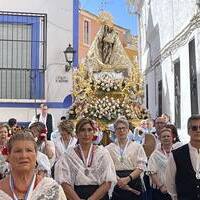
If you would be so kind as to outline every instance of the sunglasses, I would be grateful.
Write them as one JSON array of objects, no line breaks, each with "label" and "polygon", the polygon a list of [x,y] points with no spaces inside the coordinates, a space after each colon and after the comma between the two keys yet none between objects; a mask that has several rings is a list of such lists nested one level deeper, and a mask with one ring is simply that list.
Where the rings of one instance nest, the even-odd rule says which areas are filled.
[{"label": "sunglasses", "polygon": [[200,130],[200,125],[193,125],[189,127],[191,128],[190,129],[193,131],[195,131]]}]

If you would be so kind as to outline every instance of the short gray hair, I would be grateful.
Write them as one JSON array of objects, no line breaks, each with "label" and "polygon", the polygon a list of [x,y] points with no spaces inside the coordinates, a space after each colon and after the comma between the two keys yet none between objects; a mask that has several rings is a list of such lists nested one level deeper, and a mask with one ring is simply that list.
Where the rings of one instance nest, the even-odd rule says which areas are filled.
[{"label": "short gray hair", "polygon": [[15,142],[18,141],[31,141],[33,143],[36,154],[37,152],[37,145],[35,140],[33,136],[31,131],[28,129],[23,129],[25,130],[21,130],[15,134],[11,136],[7,144],[8,152],[10,153],[12,149]]},{"label": "short gray hair", "polygon": [[121,116],[123,117],[119,117],[114,123],[114,129],[116,130],[117,127],[119,123],[120,123],[124,124],[128,129],[129,127],[129,123],[127,119],[125,118],[127,117]]}]

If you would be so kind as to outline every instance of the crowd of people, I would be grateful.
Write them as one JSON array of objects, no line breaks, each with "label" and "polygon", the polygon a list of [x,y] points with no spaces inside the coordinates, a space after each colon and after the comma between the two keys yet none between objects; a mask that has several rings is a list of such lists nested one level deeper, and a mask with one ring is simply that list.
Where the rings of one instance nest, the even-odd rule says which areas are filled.
[{"label": "crowd of people", "polygon": [[[53,117],[48,117],[47,106],[43,104],[41,115],[37,115],[27,128],[20,129],[15,118],[10,119],[7,124],[0,124],[0,199],[11,200],[63,200],[67,199],[72,200],[125,200],[196,200],[200,198],[200,115],[196,115],[189,117],[187,126],[190,142],[184,145],[180,141],[176,127],[170,121],[169,116],[165,115],[156,118],[155,121],[150,119],[141,120],[139,126],[135,128],[131,127],[129,121],[121,115],[112,125],[111,143],[105,146],[101,145],[102,133],[98,128],[95,121],[88,118],[81,118],[75,123],[63,117],[61,119],[56,131],[53,132],[53,126],[48,124],[53,122]],[[47,130],[49,126],[51,131]]]}]

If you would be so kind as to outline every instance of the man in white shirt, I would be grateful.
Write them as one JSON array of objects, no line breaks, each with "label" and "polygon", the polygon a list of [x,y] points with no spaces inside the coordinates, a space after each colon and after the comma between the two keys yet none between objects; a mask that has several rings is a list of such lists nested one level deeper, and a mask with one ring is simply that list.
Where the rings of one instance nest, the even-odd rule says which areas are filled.
[{"label": "man in white shirt", "polygon": [[190,142],[187,144],[173,151],[169,158],[166,171],[166,181],[167,189],[170,194],[174,200],[196,200],[200,199],[200,143],[200,115],[192,115],[188,120],[187,129],[188,127],[188,133],[190,137]]},{"label": "man in white shirt", "polygon": [[45,125],[47,129],[47,140],[51,140],[51,133],[53,132],[54,128],[54,120],[52,114],[48,113],[48,106],[45,104],[41,104],[40,106],[41,110],[41,113],[36,115],[29,126],[33,123],[36,122],[42,122],[44,125],[45,123]]}]

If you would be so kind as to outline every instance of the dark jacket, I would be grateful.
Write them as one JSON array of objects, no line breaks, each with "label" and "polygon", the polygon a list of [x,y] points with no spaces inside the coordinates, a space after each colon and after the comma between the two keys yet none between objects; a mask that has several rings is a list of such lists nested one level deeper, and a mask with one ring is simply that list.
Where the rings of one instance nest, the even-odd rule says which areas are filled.
[{"label": "dark jacket", "polygon": [[[47,132],[48,130],[47,135],[47,139],[50,140],[51,138],[51,134],[53,131],[53,122],[52,115],[48,113],[47,114],[47,118],[46,122]],[[36,117],[39,122],[40,115],[39,113]]]},{"label": "dark jacket", "polygon": [[196,200],[200,199],[200,179],[199,181],[196,177],[196,173],[193,168],[190,156],[188,143],[187,144],[183,146],[173,151],[172,151],[174,159],[176,166],[177,172],[176,170],[175,180],[176,188],[178,199],[179,200]]}]

